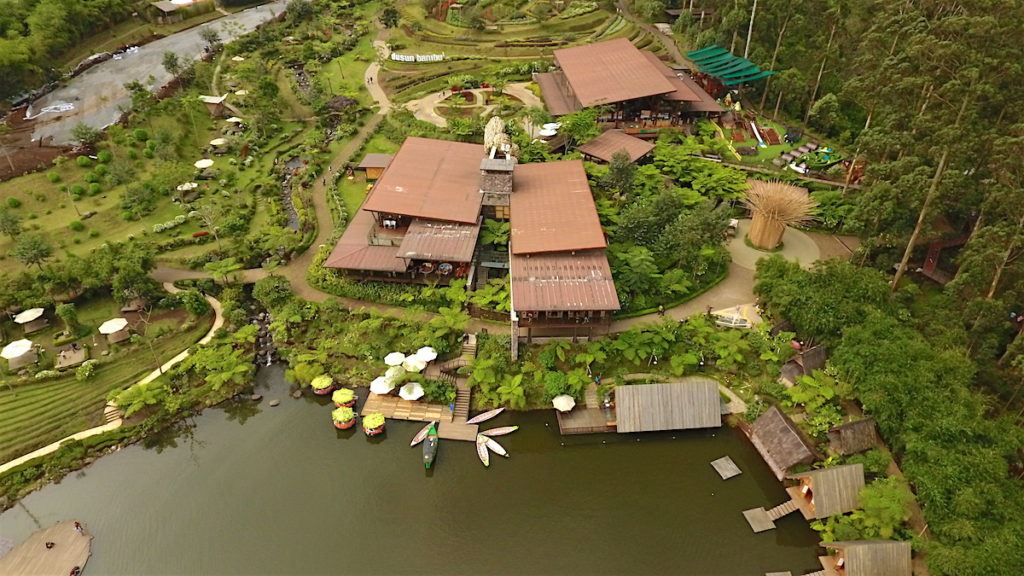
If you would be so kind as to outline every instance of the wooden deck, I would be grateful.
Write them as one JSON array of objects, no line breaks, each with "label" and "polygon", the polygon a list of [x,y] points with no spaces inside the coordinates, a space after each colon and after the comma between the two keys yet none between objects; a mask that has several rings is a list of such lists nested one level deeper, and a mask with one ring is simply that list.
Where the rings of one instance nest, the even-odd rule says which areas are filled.
[{"label": "wooden deck", "polygon": [[775,524],[768,515],[767,511],[763,508],[756,508],[743,511],[743,515],[754,532],[758,533],[774,529],[776,527]]},{"label": "wooden deck", "polygon": [[742,472],[735,463],[728,455],[711,462],[711,465],[721,477],[724,480],[740,475]]},{"label": "wooden deck", "polygon": [[475,442],[479,430],[479,426],[475,424],[466,424],[465,419],[457,418],[455,420],[441,423],[438,430],[438,436],[443,439],[456,440]]},{"label": "wooden deck", "polygon": [[[76,565],[83,571],[90,555],[92,536],[87,532],[79,535],[74,527],[74,519],[59,523],[47,529],[36,532],[21,544],[0,558],[0,574],[7,576],[47,575],[66,576]],[[51,550],[45,547],[45,542],[54,542],[55,546]]]},{"label": "wooden deck", "polygon": [[372,412],[380,412],[387,418],[393,419],[424,422],[437,421],[443,423],[452,421],[452,413],[446,406],[417,401],[407,401],[396,396],[386,395],[381,395],[370,393],[360,412],[362,416]]},{"label": "wooden deck", "polygon": [[560,434],[565,435],[570,435],[615,432],[617,427],[613,417],[611,421],[602,408],[577,407],[566,413],[556,411]]},{"label": "wooden deck", "polygon": [[57,354],[54,366],[57,370],[77,366],[83,363],[88,359],[89,355],[88,349],[84,346],[74,349],[68,346],[61,349]]}]

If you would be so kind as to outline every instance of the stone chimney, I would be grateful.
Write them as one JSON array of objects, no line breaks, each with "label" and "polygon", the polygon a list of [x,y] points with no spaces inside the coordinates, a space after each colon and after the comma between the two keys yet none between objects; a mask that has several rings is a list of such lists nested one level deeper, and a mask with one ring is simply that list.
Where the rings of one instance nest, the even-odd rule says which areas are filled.
[{"label": "stone chimney", "polygon": [[500,152],[495,148],[491,148],[490,154],[482,159],[480,165],[480,191],[483,196],[482,203],[484,207],[485,216],[497,219],[509,219],[508,208],[513,187],[513,172],[517,161],[514,156]]}]

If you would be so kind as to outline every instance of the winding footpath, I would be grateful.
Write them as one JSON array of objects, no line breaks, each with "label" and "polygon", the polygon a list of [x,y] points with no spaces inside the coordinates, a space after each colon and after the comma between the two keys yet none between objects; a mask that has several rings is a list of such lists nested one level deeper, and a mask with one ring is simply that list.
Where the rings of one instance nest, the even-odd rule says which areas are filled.
[{"label": "winding footpath", "polygon": [[[80,440],[119,428],[123,423],[123,419],[119,417],[108,423],[76,433],[6,463],[0,465],[0,474],[29,461],[54,452],[60,448],[63,443],[74,440]],[[194,345],[205,345],[211,341],[224,322],[223,310],[219,301],[208,295],[204,297],[212,308],[215,316],[213,324],[207,334]],[[192,346],[172,358],[137,382],[134,386],[145,384],[158,378],[171,368],[189,356]],[[167,283],[163,286],[171,295],[181,291],[172,284]]]}]

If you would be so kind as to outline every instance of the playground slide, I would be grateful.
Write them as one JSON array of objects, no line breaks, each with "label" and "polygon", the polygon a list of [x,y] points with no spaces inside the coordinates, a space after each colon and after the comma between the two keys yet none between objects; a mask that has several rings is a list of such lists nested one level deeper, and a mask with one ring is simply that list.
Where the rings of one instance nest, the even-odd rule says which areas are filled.
[{"label": "playground slide", "polygon": [[752,130],[758,142],[758,147],[768,147],[761,136],[757,127],[753,121],[751,121],[750,124]]}]

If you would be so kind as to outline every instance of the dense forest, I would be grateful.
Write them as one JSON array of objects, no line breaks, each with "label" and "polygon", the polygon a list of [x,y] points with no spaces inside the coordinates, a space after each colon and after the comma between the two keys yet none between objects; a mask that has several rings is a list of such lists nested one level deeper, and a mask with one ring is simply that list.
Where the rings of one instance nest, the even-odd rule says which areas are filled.
[{"label": "dense forest", "polygon": [[[1024,3],[1012,0],[890,2],[869,0],[783,1],[726,0],[702,20],[684,15],[676,26],[694,49],[718,43],[778,74],[743,93],[745,103],[781,120],[804,125],[843,148],[866,168],[860,189],[843,188],[851,209],[846,228],[861,235],[865,244],[854,261],[863,267],[822,268],[810,275],[797,269],[761,271],[759,291],[766,304],[794,322],[805,335],[830,343],[837,353],[832,364],[858,391],[863,405],[875,415],[916,489],[933,537],[926,547],[933,574],[1017,574],[1024,570],[1024,489],[1021,485],[1024,350],[1018,318],[1024,311],[1024,118],[1020,104],[1024,91]],[[925,262],[929,242],[960,237],[966,244],[941,256],[954,273],[943,289],[931,282],[910,283],[906,277]]]}]

